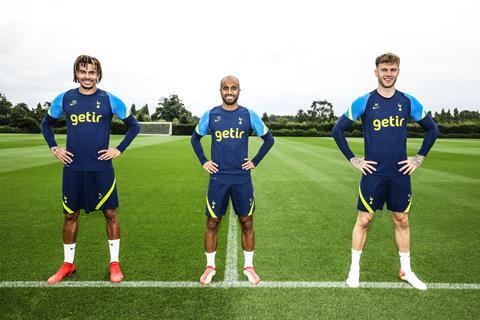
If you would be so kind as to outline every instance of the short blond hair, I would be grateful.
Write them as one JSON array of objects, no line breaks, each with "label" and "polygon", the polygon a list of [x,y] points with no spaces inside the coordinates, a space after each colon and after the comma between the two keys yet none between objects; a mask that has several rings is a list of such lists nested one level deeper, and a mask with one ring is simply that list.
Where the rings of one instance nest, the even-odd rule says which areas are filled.
[{"label": "short blond hair", "polygon": [[378,65],[384,63],[391,64],[395,64],[399,65],[400,63],[400,58],[396,55],[392,53],[385,53],[377,57],[375,61],[376,67],[378,67]]}]

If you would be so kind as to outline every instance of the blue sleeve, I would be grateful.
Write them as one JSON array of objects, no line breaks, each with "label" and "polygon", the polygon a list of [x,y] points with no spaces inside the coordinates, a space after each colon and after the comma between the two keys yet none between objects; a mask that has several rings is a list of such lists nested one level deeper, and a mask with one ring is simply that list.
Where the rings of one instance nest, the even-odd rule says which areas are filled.
[{"label": "blue sleeve", "polygon": [[194,131],[191,138],[191,143],[195,153],[197,156],[199,160],[202,165],[206,162],[209,160],[206,157],[202,146],[200,140],[203,136],[198,134],[196,131]]},{"label": "blue sleeve", "polygon": [[268,133],[268,128],[264,123],[260,117],[254,112],[250,110],[248,110],[250,117],[251,126],[257,136],[261,137]]},{"label": "blue sleeve", "polygon": [[411,102],[411,106],[410,115],[413,119],[413,120],[417,122],[421,120],[426,116],[426,112],[423,106],[417,99],[412,96],[405,94],[406,98],[407,96]]},{"label": "blue sleeve", "polygon": [[57,119],[61,117],[63,113],[63,98],[65,93],[62,93],[56,97],[53,101],[50,107],[47,112],[50,117]]},{"label": "blue sleeve", "polygon": [[110,102],[112,111],[119,119],[123,120],[129,117],[130,115],[130,110],[128,109],[123,101],[117,97],[109,93],[106,94],[108,95]]},{"label": "blue sleeve", "polygon": [[353,121],[347,117],[349,116],[343,115],[339,118],[332,131],[332,135],[337,145],[348,160],[356,156],[351,150],[346,139],[344,132],[350,127]]},{"label": "blue sleeve", "polygon": [[260,162],[265,156],[272,147],[274,143],[274,138],[270,131],[266,131],[268,132],[262,136],[261,137],[264,141],[258,152],[255,157],[251,160],[255,166],[256,168]]},{"label": "blue sleeve", "polygon": [[369,99],[370,93],[356,99],[349,108],[344,114],[346,117],[353,121],[357,119],[364,113],[368,99]]},{"label": "blue sleeve", "polygon": [[196,127],[195,131],[198,135],[203,136],[204,136],[208,133],[209,123],[210,110],[203,114],[199,122]]},{"label": "blue sleeve", "polygon": [[51,148],[57,146],[57,144],[55,140],[53,126],[54,122],[58,119],[52,117],[48,114],[47,113],[41,123],[41,127],[42,133],[50,149]]},{"label": "blue sleeve", "polygon": [[418,153],[419,155],[426,156],[433,145],[439,133],[439,130],[437,125],[431,117],[430,115],[426,115],[424,118],[417,122],[425,131],[425,135],[423,140],[422,145]]},{"label": "blue sleeve", "polygon": [[128,129],[125,135],[123,140],[121,142],[117,147],[118,150],[123,153],[124,151],[128,146],[134,139],[140,131],[140,127],[137,121],[134,116],[130,114],[127,118],[123,119],[123,121],[126,125]]}]

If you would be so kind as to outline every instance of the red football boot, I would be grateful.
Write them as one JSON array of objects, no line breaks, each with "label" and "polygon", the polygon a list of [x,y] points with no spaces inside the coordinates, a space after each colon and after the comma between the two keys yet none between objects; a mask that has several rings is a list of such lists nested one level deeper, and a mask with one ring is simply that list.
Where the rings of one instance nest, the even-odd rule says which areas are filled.
[{"label": "red football boot", "polygon": [[257,284],[260,283],[260,276],[259,278],[252,265],[252,267],[245,267],[243,272],[245,276],[247,276],[249,282],[253,284]]},{"label": "red football boot", "polygon": [[110,265],[110,281],[116,283],[121,282],[124,278],[124,276],[120,268],[120,266],[119,262],[111,262]]},{"label": "red football boot", "polygon": [[66,262],[64,262],[57,272],[49,278],[48,278],[47,282],[52,285],[61,281],[66,277],[70,276],[76,272],[76,268],[74,264]]},{"label": "red football boot", "polygon": [[203,285],[206,285],[210,283],[213,277],[216,273],[216,268],[215,268],[211,266],[207,266],[205,270],[200,279],[200,283]]}]

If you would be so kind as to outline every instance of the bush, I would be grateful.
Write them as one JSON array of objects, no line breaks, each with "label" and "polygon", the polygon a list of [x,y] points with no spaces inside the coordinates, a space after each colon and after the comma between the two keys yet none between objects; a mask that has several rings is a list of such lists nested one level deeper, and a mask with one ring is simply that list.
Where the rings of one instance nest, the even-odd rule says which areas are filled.
[{"label": "bush", "polygon": [[22,133],[21,129],[8,126],[0,126],[0,133]]},{"label": "bush", "polygon": [[25,118],[18,119],[16,122],[16,127],[20,129],[22,131],[20,132],[31,133],[38,133],[42,130],[40,130],[40,126],[37,120],[33,118],[29,117],[25,117]]},{"label": "bush", "polygon": [[125,134],[127,131],[128,130],[126,125],[122,122],[117,120],[114,120],[111,122],[110,129],[111,134]]},{"label": "bush", "polygon": [[172,124],[172,135],[192,135],[195,129],[196,125],[192,124]]}]

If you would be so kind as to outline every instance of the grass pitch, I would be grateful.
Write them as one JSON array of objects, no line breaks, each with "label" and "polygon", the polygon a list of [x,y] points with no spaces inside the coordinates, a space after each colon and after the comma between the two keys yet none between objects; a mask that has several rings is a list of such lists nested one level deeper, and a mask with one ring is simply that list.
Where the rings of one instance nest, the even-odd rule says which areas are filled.
[{"label": "grass pitch", "polygon": [[[370,318],[403,319],[445,318],[476,319],[480,317],[480,290],[430,290],[423,292],[411,289],[283,288],[2,288],[0,292],[0,319],[137,318]],[[349,268],[351,232],[356,214],[356,198],[360,174],[354,170],[329,138],[276,138],[276,145],[253,173],[256,198],[255,228],[256,232],[255,267],[264,281],[344,281]],[[154,137],[140,136],[114,164],[120,201],[122,267],[127,281],[198,281],[206,262],[203,252],[204,205],[208,176],[201,168],[190,146],[189,137]],[[422,167],[413,174],[413,200],[411,218],[412,266],[421,279],[429,283],[480,283],[480,214],[480,140],[438,140]],[[5,135],[0,136],[0,281],[44,281],[56,270],[63,260],[62,234],[61,181],[62,166],[52,157],[41,135]],[[99,212],[81,215],[75,262],[78,270],[70,281],[107,281],[109,256],[103,216]],[[370,229],[361,264],[361,281],[396,282],[399,264],[389,211],[379,213]],[[228,222],[227,216],[220,229],[216,282],[224,280]],[[351,146],[358,155],[363,153],[362,139],[349,139]],[[421,140],[409,139],[409,154],[414,154],[420,148]],[[252,137],[250,149],[253,155],[262,141]],[[238,270],[244,265],[241,248],[237,246]],[[209,154],[209,136],[203,139],[205,151]],[[116,145],[122,137],[113,136],[110,145]],[[58,140],[61,145],[66,140],[60,136]]]}]

